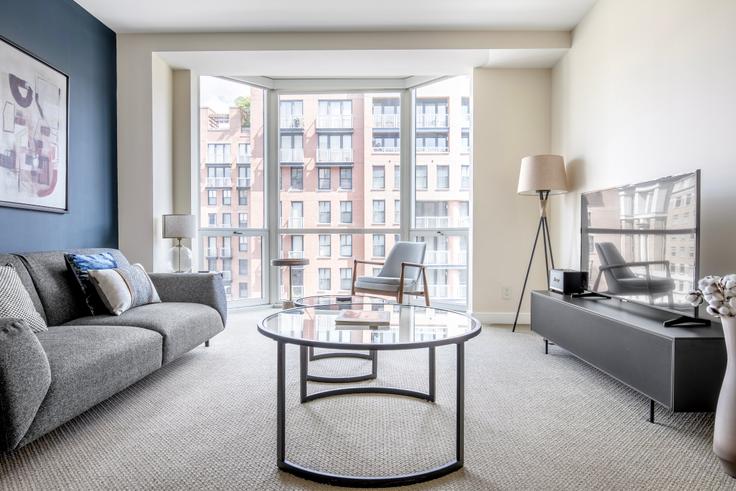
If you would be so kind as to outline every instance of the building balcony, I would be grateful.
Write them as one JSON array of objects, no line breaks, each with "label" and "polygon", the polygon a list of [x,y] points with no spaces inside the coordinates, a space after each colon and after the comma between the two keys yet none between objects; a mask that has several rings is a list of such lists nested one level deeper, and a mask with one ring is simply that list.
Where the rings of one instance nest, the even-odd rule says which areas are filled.
[{"label": "building balcony", "polygon": [[242,178],[237,178],[237,187],[242,188],[247,188],[251,187],[251,178],[249,177],[240,177]]},{"label": "building balcony", "polygon": [[288,258],[293,259],[303,259],[304,257],[304,251],[289,251],[288,254]]},{"label": "building balcony", "polygon": [[462,118],[461,122],[462,128],[470,128],[471,124],[471,115],[467,113],[463,114],[462,113]]},{"label": "building balcony", "polygon": [[304,164],[304,150],[301,148],[282,148],[279,152],[279,158],[281,163],[295,163]]},{"label": "building balcony", "polygon": [[389,147],[383,146],[385,147],[373,147],[372,149],[373,153],[399,153],[401,148],[397,147]]},{"label": "building balcony", "polygon": [[426,250],[425,264],[440,266],[461,265],[467,265],[467,251],[432,250]]},{"label": "building balcony", "polygon": [[251,155],[249,154],[239,154],[237,158],[237,164],[250,164],[251,162]]},{"label": "building balcony", "polygon": [[427,228],[431,229],[436,228],[448,228],[450,222],[448,216],[417,216],[415,220],[416,228]]},{"label": "building balcony", "polygon": [[448,114],[417,114],[416,119],[416,128],[431,128],[435,129],[440,128],[448,128]]},{"label": "building balcony", "polygon": [[446,146],[416,146],[416,153],[449,153],[449,147],[445,145]]},{"label": "building balcony", "polygon": [[232,179],[229,177],[207,177],[206,182],[206,187],[232,187]]},{"label": "building balcony", "polygon": [[304,218],[302,217],[289,217],[288,220],[287,224],[287,228],[297,228],[299,229],[304,228]]},{"label": "building balcony", "polygon": [[284,116],[280,117],[280,129],[293,130],[302,130],[304,127],[304,121],[302,115],[293,115],[291,116]]},{"label": "building balcony", "polygon": [[218,257],[217,252],[217,248],[215,247],[209,247],[205,249],[205,254],[207,258],[216,258]]},{"label": "building balcony", "polygon": [[224,248],[220,248],[220,256],[223,258],[231,258],[232,256],[232,249],[228,247],[222,247]]},{"label": "building balcony", "polygon": [[353,119],[352,114],[337,114],[335,115],[319,115],[317,118],[316,125],[318,129],[338,129],[353,128]]},{"label": "building balcony", "polygon": [[373,114],[373,128],[400,128],[400,114]]},{"label": "building balcony", "polygon": [[353,162],[353,148],[317,148],[317,162],[330,163],[344,163]]}]

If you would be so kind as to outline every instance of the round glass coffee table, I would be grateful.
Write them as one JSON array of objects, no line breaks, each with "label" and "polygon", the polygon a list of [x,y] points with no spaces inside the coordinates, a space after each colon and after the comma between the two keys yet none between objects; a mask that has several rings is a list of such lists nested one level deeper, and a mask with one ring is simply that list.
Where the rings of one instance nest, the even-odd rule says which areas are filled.
[{"label": "round glass coffee table", "polygon": [[[353,358],[370,360],[372,362],[371,373],[347,377],[331,377],[311,375],[307,372],[306,377],[308,381],[327,383],[345,383],[371,380],[377,377],[378,364],[376,351],[370,351],[366,353],[360,353],[345,351],[334,351],[315,354],[314,347],[310,346],[308,350],[308,361],[313,361],[332,358]],[[369,295],[349,295],[345,296],[335,295],[318,295],[299,298],[294,301],[294,307],[315,307],[330,306],[348,310],[352,304],[369,304],[374,305],[373,309],[379,308],[383,305],[394,304],[396,300]]]},{"label": "round glass coffee table", "polygon": [[[372,327],[336,324],[336,316],[345,309],[337,305],[325,305],[317,307],[304,307],[285,310],[267,317],[258,324],[258,332],[277,341],[277,465],[279,469],[316,482],[349,487],[381,487],[407,485],[431,480],[461,469],[464,461],[464,413],[465,367],[464,342],[480,334],[481,323],[471,315],[453,311],[425,307],[387,304],[382,307],[390,316],[389,325]],[[454,344],[456,348],[456,426],[455,458],[446,464],[429,470],[390,476],[354,476],[333,474],[308,468],[288,460],[285,453],[286,431],[285,397],[286,372],[286,344],[294,344],[300,346],[300,401],[304,403],[331,396],[359,394],[385,394],[403,396],[434,402],[436,395],[435,347]],[[366,350],[370,351],[428,349],[428,388],[427,393],[403,388],[368,386],[355,386],[308,392],[307,368],[309,347],[345,350]],[[377,308],[371,304],[351,304],[350,310],[374,312]]]}]

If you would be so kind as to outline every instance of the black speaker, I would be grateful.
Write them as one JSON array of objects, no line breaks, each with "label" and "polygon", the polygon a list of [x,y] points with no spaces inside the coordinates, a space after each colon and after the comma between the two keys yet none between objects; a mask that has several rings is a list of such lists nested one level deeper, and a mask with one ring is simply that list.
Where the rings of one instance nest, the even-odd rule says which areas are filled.
[{"label": "black speaker", "polygon": [[582,293],[587,289],[588,283],[588,273],[583,271],[579,271],[567,269],[553,269],[550,273],[549,283],[550,287],[550,290],[567,295]]}]

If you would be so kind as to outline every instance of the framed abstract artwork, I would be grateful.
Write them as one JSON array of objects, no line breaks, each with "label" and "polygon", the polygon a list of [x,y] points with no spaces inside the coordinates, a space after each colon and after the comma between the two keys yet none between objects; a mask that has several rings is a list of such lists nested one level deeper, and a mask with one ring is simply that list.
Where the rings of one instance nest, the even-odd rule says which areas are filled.
[{"label": "framed abstract artwork", "polygon": [[68,76],[0,35],[0,206],[64,213],[68,211],[68,123],[69,83]]}]

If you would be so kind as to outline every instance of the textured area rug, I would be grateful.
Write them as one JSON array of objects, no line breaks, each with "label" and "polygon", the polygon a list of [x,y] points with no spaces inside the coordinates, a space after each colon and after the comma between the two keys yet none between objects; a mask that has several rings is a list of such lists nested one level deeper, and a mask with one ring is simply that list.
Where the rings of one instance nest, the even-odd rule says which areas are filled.
[{"label": "textured area rug", "polygon": [[[656,424],[648,423],[648,400],[554,346],[545,356],[541,339],[529,332],[513,333],[506,327],[484,327],[483,333],[466,344],[466,429],[465,468],[448,476],[406,489],[494,490],[505,489],[736,489],[735,481],[724,475],[711,451],[713,414],[674,414],[657,407]],[[277,471],[275,463],[276,344],[257,333],[256,321],[272,311],[259,310],[232,314],[225,332],[213,339],[211,347],[197,349],[27,447],[0,458],[0,489],[331,489]],[[364,475],[395,474],[430,468],[452,459],[454,447],[455,348],[437,348],[437,403],[391,396],[341,396],[300,404],[298,400],[298,348],[287,348],[287,457],[294,462],[331,472]],[[427,350],[379,353],[378,380],[372,383],[427,390]],[[370,371],[369,361],[328,359],[309,363],[312,374],[349,375]],[[324,384],[310,384],[311,391],[329,387]]]}]

